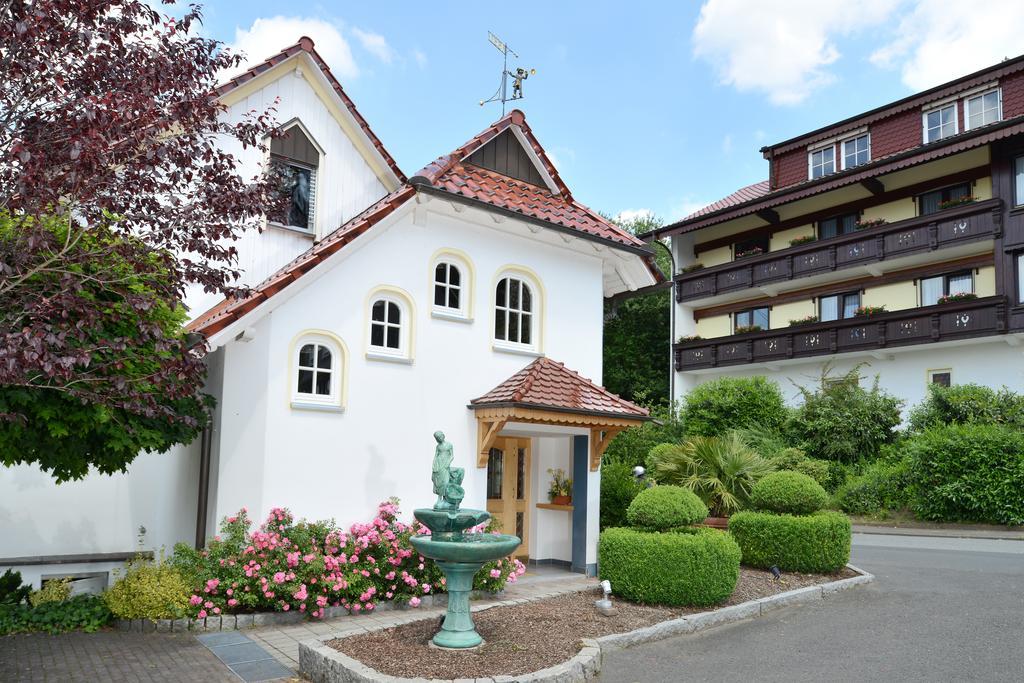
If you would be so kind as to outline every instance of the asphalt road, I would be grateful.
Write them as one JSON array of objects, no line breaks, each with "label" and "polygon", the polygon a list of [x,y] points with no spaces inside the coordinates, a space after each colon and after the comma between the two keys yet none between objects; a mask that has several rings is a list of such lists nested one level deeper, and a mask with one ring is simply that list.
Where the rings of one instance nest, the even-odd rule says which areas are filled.
[{"label": "asphalt road", "polygon": [[851,562],[876,575],[876,581],[815,604],[781,609],[761,618],[606,654],[600,681],[607,683],[682,681],[965,681],[1024,681],[1024,541],[938,538],[878,535],[855,535]]}]

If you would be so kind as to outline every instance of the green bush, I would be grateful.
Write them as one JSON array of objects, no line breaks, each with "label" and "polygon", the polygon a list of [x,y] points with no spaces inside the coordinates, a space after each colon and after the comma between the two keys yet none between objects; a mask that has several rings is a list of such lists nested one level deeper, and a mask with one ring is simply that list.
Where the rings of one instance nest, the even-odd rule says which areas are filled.
[{"label": "green bush", "polygon": [[1018,525],[1024,523],[1024,431],[994,425],[951,425],[930,429],[908,440],[906,450],[913,482],[913,510],[922,519],[940,521],[960,521]]},{"label": "green bush", "polygon": [[742,560],[745,565],[761,568],[776,566],[783,570],[810,573],[829,573],[838,571],[848,562],[851,544],[851,524],[846,515],[833,511],[822,511],[804,516],[781,515],[763,512],[744,511],[730,517],[728,530],[742,550]]},{"label": "green bush", "polygon": [[792,440],[812,457],[851,463],[864,459],[874,460],[883,445],[894,441],[898,435],[896,429],[901,423],[901,400],[881,390],[876,379],[870,391],[859,386],[859,368],[855,368],[841,378],[831,378],[827,367],[816,390],[800,387],[804,402],[794,413],[787,428]]},{"label": "green bush", "polygon": [[890,510],[899,510],[907,507],[910,503],[911,468],[908,461],[903,459],[894,461],[880,460],[871,464],[860,474],[849,480],[836,491],[833,498],[833,504],[847,514],[867,515],[876,514]]},{"label": "green bush", "polygon": [[650,449],[644,462],[644,466],[649,469],[653,466],[652,464],[664,458],[667,454],[671,453],[678,448],[678,443],[661,443]]},{"label": "green bush", "polygon": [[142,619],[181,618],[185,616],[191,594],[191,587],[180,571],[169,563],[151,561],[139,558],[129,562],[124,572],[104,595],[107,605],[115,617],[126,619]]},{"label": "green bush", "polygon": [[930,384],[927,398],[912,409],[908,419],[911,431],[920,432],[933,427],[951,424],[1000,424],[1024,430],[1024,396],[1003,388],[997,391],[985,386],[974,384],[954,385],[950,387]]},{"label": "green bush", "polygon": [[644,489],[644,484],[636,479],[632,472],[633,466],[624,462],[615,462],[602,465],[601,469],[600,490],[600,525],[601,529],[617,526],[623,526],[627,524],[626,511],[637,494]]},{"label": "green bush", "polygon": [[19,604],[28,598],[31,592],[31,586],[22,584],[22,576],[19,572],[8,569],[0,577],[0,605],[9,604]]},{"label": "green bush", "polygon": [[92,633],[109,623],[112,615],[101,596],[93,595],[78,595],[62,602],[45,602],[36,607],[26,604],[0,604],[0,635],[28,632],[44,632],[53,634],[81,629]]},{"label": "green bush", "polygon": [[655,405],[650,407],[652,419],[638,426],[629,428],[618,434],[609,445],[602,457],[602,466],[617,463],[626,464],[631,468],[637,465],[643,465],[650,450],[659,444],[669,442],[676,443],[686,435],[679,410],[672,406]]},{"label": "green bush", "polygon": [[791,447],[780,450],[769,460],[777,470],[799,472],[808,476],[824,487],[829,482],[829,462],[810,458],[800,449]]},{"label": "green bush", "polygon": [[808,475],[791,471],[781,471],[768,474],[757,482],[752,488],[749,501],[752,508],[756,510],[799,515],[806,515],[822,509],[828,504],[828,495],[824,488]]},{"label": "green bush", "polygon": [[693,491],[709,508],[712,516],[727,516],[745,505],[752,486],[762,477],[773,470],[773,465],[745,446],[734,431],[719,437],[692,437],[674,448],[661,449],[652,454],[651,475],[660,484],[679,486]]},{"label": "green bush", "polygon": [[628,600],[648,604],[707,606],[721,602],[733,592],[739,576],[740,549],[730,535],[711,529],[697,529],[663,533],[624,528],[610,528],[600,534],[598,548],[598,562],[600,578],[610,580],[614,593]]},{"label": "green bush", "polygon": [[695,493],[677,486],[653,486],[642,491],[634,498],[627,510],[627,520],[631,526],[660,531],[664,531],[701,522],[708,516],[708,509]]},{"label": "green bush", "polygon": [[38,591],[32,591],[29,597],[29,602],[34,608],[46,603],[58,603],[67,600],[71,594],[71,579],[69,578],[47,580]]},{"label": "green bush", "polygon": [[720,378],[699,385],[687,394],[682,413],[687,434],[699,436],[720,436],[729,430],[755,425],[768,431],[778,431],[785,423],[788,413],[781,391],[776,383],[759,376],[750,378]]}]

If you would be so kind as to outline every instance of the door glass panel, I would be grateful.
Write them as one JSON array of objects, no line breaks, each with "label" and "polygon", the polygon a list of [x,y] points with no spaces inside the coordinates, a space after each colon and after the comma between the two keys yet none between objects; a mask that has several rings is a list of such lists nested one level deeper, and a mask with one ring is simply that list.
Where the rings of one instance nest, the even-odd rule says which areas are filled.
[{"label": "door glass panel", "polygon": [[492,448],[489,453],[487,471],[487,499],[502,499],[503,462],[503,452],[497,448]]},{"label": "door glass panel", "polygon": [[516,522],[515,520],[516,531],[515,535],[519,537],[519,539],[523,539],[524,525],[524,512],[517,512],[516,515]]},{"label": "door glass panel", "polygon": [[525,500],[526,491],[525,490],[525,477],[526,453],[526,449],[518,448],[516,483],[516,496],[517,500]]}]

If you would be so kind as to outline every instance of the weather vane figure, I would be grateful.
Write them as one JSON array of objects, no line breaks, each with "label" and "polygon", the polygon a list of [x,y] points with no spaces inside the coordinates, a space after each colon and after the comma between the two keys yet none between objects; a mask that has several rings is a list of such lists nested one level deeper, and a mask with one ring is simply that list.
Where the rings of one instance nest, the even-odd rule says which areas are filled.
[{"label": "weather vane figure", "polygon": [[[497,91],[489,99],[479,101],[480,106],[492,102],[500,101],[502,105],[502,112],[504,116],[507,102],[524,98],[523,87],[523,82],[531,75],[537,74],[535,69],[516,68],[514,72],[510,70],[507,63],[509,54],[518,59],[518,55],[493,33],[488,32],[489,41],[497,50],[503,54],[503,65],[500,85]],[[510,77],[512,81],[512,94],[509,98],[507,88]]]}]

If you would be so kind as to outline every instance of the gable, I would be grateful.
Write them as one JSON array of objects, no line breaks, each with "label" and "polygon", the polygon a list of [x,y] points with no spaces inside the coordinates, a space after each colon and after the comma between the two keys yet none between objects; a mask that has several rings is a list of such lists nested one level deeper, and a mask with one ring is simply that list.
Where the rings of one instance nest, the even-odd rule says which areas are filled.
[{"label": "gable", "polygon": [[545,181],[530,157],[512,132],[511,127],[507,129],[471,154],[465,162],[491,170],[503,175],[523,181],[541,187],[546,187]]}]

